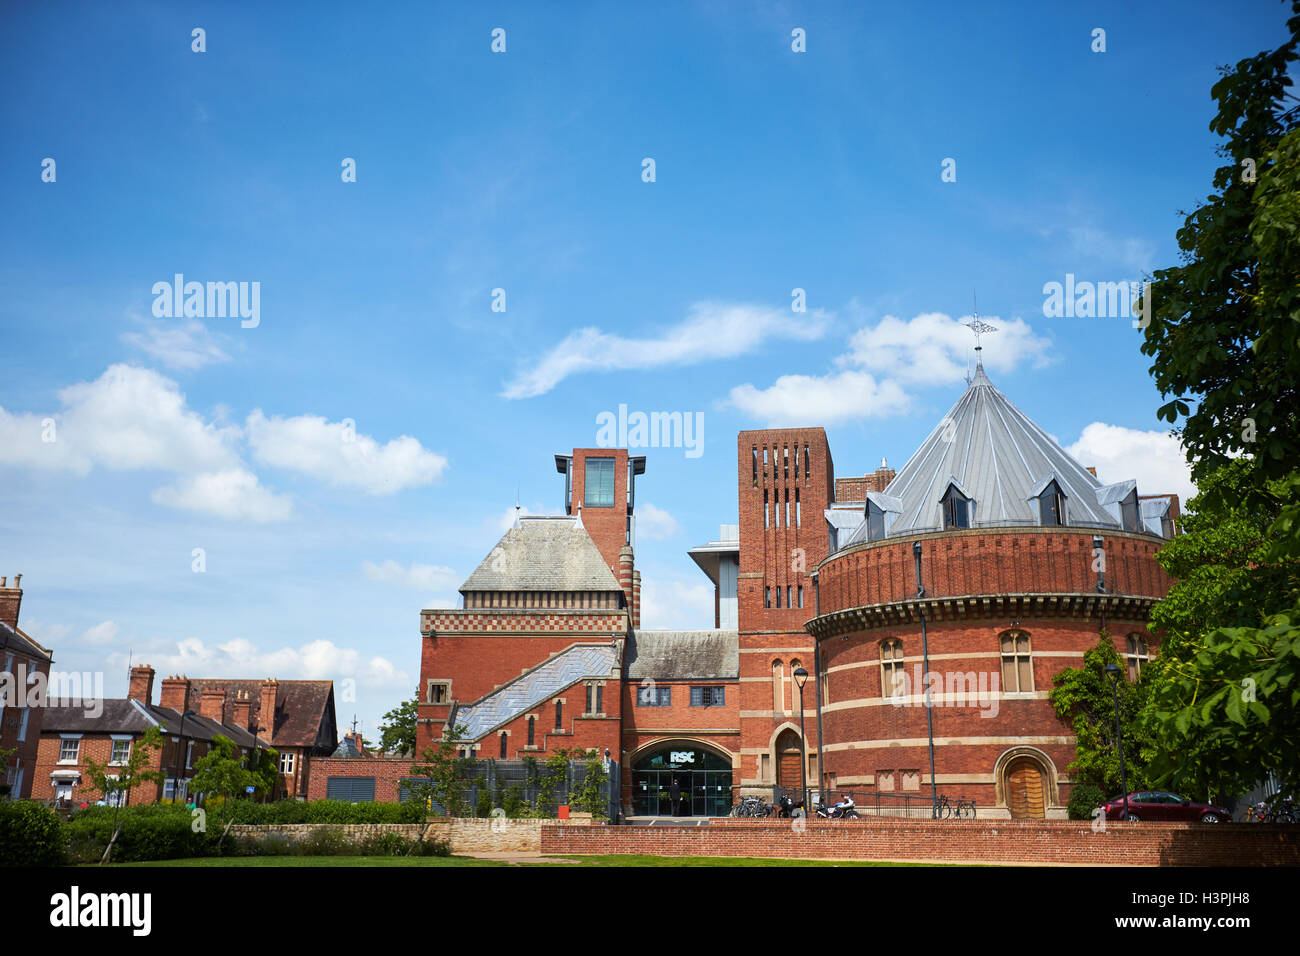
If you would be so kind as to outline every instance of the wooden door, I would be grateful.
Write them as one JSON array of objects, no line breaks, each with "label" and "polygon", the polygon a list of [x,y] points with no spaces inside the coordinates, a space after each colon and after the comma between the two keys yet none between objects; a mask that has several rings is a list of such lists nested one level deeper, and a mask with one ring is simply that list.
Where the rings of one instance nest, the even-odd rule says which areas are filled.
[{"label": "wooden door", "polygon": [[1012,762],[1007,772],[1007,804],[1013,819],[1041,819],[1045,817],[1044,804],[1044,789],[1041,771],[1036,763],[1028,758],[1020,758]]},{"label": "wooden door", "polygon": [[787,729],[780,734],[776,743],[777,757],[777,784],[793,795],[802,788],[801,771],[801,753],[799,737],[792,731]]}]

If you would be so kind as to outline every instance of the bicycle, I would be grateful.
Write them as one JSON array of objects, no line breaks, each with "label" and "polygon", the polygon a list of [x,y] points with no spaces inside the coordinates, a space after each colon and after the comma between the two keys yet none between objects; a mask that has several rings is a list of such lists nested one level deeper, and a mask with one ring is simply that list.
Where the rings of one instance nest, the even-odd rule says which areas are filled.
[{"label": "bicycle", "polygon": [[934,806],[932,810],[933,819],[946,819],[952,815],[953,809],[946,795],[940,795],[938,801]]},{"label": "bicycle", "polygon": [[956,818],[973,819],[976,817],[976,805],[974,799],[966,801],[964,797],[959,797],[955,813]]}]

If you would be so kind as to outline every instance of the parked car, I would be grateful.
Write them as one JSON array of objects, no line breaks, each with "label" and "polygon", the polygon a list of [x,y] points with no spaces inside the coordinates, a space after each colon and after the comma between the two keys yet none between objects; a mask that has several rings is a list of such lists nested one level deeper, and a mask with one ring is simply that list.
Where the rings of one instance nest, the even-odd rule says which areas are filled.
[{"label": "parked car", "polygon": [[[1231,814],[1226,809],[1194,801],[1170,792],[1162,791],[1131,792],[1128,796],[1128,819],[1132,821],[1159,821],[1221,823],[1231,820]],[[1123,796],[1113,799],[1102,805],[1107,820],[1123,820],[1125,809]]]}]

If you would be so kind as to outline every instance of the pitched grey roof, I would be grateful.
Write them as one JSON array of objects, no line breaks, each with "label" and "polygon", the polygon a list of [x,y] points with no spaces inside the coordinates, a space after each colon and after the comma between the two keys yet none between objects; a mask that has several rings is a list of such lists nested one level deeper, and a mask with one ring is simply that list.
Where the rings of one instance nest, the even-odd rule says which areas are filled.
[{"label": "pitched grey roof", "polygon": [[648,679],[661,680],[686,679],[735,679],[739,677],[738,630],[652,631],[634,631],[628,647],[628,678],[636,680]]},{"label": "pitched grey roof", "polygon": [[48,661],[52,660],[51,652],[22,631],[11,626],[6,622],[0,622],[0,661],[2,661],[4,653],[10,651],[23,654],[36,659]]},{"label": "pitched grey roof", "polygon": [[574,683],[585,678],[609,678],[619,666],[619,647],[613,642],[602,645],[578,645],[570,647],[473,703],[460,706],[455,713],[453,723],[467,727],[464,739],[477,740],[497,727],[518,717]]},{"label": "pitched grey roof", "polygon": [[621,591],[617,580],[586,530],[570,517],[523,517],[517,526],[508,531],[461,587],[460,591]]},{"label": "pitched grey roof", "polygon": [[[72,704],[46,707],[42,718],[41,733],[142,733],[152,726],[157,726],[166,734],[177,735],[181,729],[181,715],[176,710],[125,698],[94,701],[87,700],[86,705]],[[187,739],[211,741],[216,734],[224,735],[240,747],[253,746],[255,742],[262,747],[271,746],[267,740],[258,740],[244,728],[195,715],[184,719],[184,732]]]},{"label": "pitched grey roof", "polygon": [[[876,504],[897,502],[897,514],[886,508],[886,536],[942,529],[941,501],[950,483],[973,500],[971,527],[1039,524],[1037,503],[1031,499],[1054,479],[1066,497],[1066,521],[1068,525],[1119,529],[1120,521],[1099,500],[1098,493],[1105,487],[1043,430],[994,387],[980,364],[966,391],[889,484]],[[864,521],[850,536],[841,535],[842,546],[866,540],[867,529]]]}]

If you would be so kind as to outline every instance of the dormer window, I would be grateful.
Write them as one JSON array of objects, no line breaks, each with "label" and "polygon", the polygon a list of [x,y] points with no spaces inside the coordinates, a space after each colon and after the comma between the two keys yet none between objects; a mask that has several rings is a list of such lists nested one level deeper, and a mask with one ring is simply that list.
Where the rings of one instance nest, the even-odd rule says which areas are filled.
[{"label": "dormer window", "polygon": [[1046,526],[1066,524],[1066,506],[1065,496],[1055,480],[1049,482],[1038,497],[1040,525]]},{"label": "dormer window", "polygon": [[1142,530],[1139,509],[1137,490],[1135,488],[1120,501],[1121,523],[1124,530],[1137,532]]},{"label": "dormer window", "polygon": [[875,503],[869,500],[866,506],[867,532],[869,541],[876,541],[885,538],[885,519],[884,511]]},{"label": "dormer window", "polygon": [[943,517],[943,525],[945,529],[970,527],[969,499],[951,483],[941,501]]}]

